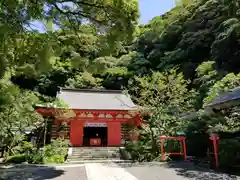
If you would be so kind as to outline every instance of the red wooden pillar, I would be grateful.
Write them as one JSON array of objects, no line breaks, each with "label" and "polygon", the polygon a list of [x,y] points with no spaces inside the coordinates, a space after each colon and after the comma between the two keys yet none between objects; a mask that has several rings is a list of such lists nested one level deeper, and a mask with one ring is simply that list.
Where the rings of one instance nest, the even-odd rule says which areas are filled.
[{"label": "red wooden pillar", "polygon": [[215,163],[216,168],[220,167],[219,166],[219,162],[218,151],[218,144],[217,146],[218,137],[216,135],[212,135],[210,138],[213,142],[214,149]]},{"label": "red wooden pillar", "polygon": [[79,120],[71,120],[70,125],[70,141],[73,147],[74,146],[81,146],[83,142],[83,122]]},{"label": "red wooden pillar", "polygon": [[185,136],[182,140],[183,146],[183,151],[184,161],[187,161],[187,157],[186,146],[186,139]]},{"label": "red wooden pillar", "polygon": [[108,125],[108,146],[120,146],[121,144],[121,127],[120,122],[109,122]]},{"label": "red wooden pillar", "polygon": [[161,156],[162,161],[165,161],[165,156],[164,147],[164,143],[166,136],[160,136],[160,141],[161,145],[160,143],[161,148],[161,152],[162,158]]},{"label": "red wooden pillar", "polygon": [[141,118],[138,114],[135,118],[135,126],[137,127],[141,125]]},{"label": "red wooden pillar", "polygon": [[165,159],[164,148],[164,139],[162,139],[161,142],[161,147],[162,161],[166,160]]}]

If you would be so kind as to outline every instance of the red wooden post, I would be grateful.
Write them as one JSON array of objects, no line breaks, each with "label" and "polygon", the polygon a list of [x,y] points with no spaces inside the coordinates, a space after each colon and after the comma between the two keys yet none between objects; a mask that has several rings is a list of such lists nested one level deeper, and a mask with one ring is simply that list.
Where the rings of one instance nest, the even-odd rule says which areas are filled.
[{"label": "red wooden post", "polygon": [[162,161],[166,160],[165,159],[164,148],[164,139],[162,139],[161,142],[161,147]]},{"label": "red wooden post", "polygon": [[187,161],[186,152],[186,138],[185,138],[181,141],[183,141],[183,149],[184,157],[184,161]]},{"label": "red wooden post", "polygon": [[213,134],[210,138],[213,142],[214,149],[215,163],[216,168],[220,167],[219,166],[218,150],[217,143],[217,139],[218,137],[214,135]]},{"label": "red wooden post", "polygon": [[180,143],[180,152],[182,155],[184,151],[183,146],[183,141],[179,141]]},{"label": "red wooden post", "polygon": [[166,137],[167,136],[160,136],[161,148],[162,161],[166,160],[165,159],[164,148],[164,141]]}]

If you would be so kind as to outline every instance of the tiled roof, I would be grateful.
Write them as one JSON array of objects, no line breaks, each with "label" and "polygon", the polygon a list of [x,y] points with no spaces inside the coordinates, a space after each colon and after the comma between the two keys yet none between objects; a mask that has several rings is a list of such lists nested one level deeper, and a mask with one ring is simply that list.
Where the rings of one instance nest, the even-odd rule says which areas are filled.
[{"label": "tiled roof", "polygon": [[221,104],[232,101],[236,100],[240,100],[240,87],[238,87],[234,89],[229,92],[225,93],[222,94],[215,98],[208,106],[213,106]]},{"label": "tiled roof", "polygon": [[94,90],[74,89],[60,88],[60,90],[57,96],[60,100],[62,100],[72,109],[96,110],[132,110],[136,109],[136,106],[132,101],[130,97],[122,93],[122,91],[112,90]]},{"label": "tiled roof", "polygon": [[193,112],[191,113],[186,114],[182,114],[179,116],[183,119],[188,119],[189,120],[194,119],[198,117],[198,113],[197,112]]}]

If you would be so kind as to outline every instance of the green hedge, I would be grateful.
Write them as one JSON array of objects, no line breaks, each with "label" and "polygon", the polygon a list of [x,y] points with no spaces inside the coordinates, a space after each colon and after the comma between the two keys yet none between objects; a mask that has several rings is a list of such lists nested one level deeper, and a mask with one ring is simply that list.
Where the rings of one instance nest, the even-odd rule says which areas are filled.
[{"label": "green hedge", "polygon": [[14,154],[5,158],[4,162],[7,163],[18,163],[27,162],[33,164],[38,164],[57,163],[64,163],[65,159],[67,156],[68,149],[69,145],[69,141],[56,140],[52,140],[51,143],[40,149],[36,147],[30,142],[23,141],[14,148]]},{"label": "green hedge", "polygon": [[43,161],[44,161],[45,164],[50,163],[55,163],[60,164],[65,162],[65,156],[61,155],[54,155],[52,156],[44,157]]},{"label": "green hedge", "polygon": [[4,161],[7,163],[21,163],[26,161],[25,154],[15,154],[17,155],[10,156]]}]

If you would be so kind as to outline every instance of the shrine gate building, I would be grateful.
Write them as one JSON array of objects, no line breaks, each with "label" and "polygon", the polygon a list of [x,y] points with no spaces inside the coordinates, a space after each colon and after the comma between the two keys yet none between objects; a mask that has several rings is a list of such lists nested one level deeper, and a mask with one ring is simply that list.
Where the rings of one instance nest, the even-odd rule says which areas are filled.
[{"label": "shrine gate building", "polygon": [[[118,90],[90,90],[78,89],[60,88],[60,90],[57,94],[57,98],[63,101],[68,107],[67,109],[41,107],[37,107],[37,111],[44,116],[52,116],[52,124],[50,130],[50,134],[51,138],[62,138],[69,139],[72,146],[121,146],[128,138],[132,139],[136,138],[133,133],[129,132],[127,127],[132,126],[140,126],[140,117],[138,114],[136,105],[132,101],[129,96]],[[66,114],[72,114],[71,116],[65,115],[58,116],[59,112],[64,112]]]}]

